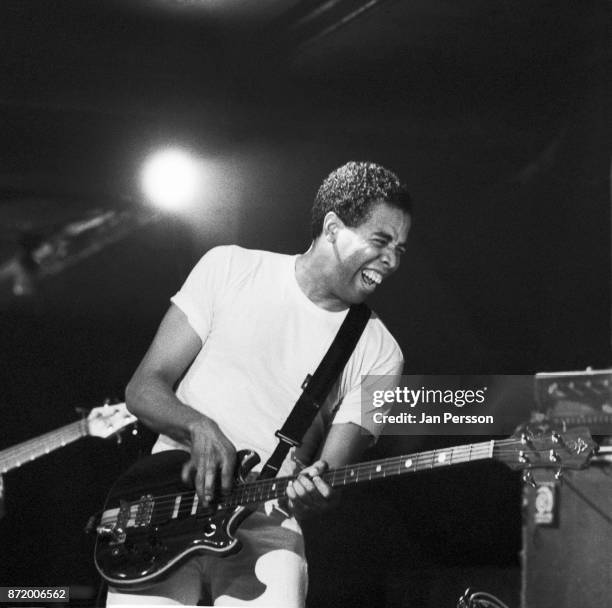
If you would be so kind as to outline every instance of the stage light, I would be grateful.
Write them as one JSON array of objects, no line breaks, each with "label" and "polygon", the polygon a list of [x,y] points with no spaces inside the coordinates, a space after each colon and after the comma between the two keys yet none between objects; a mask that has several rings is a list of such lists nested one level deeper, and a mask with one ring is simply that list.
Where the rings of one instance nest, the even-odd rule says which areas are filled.
[{"label": "stage light", "polygon": [[142,173],[142,188],[146,197],[152,204],[165,209],[180,209],[194,203],[200,189],[201,173],[199,163],[191,154],[179,149],[168,149],[156,153],[146,161]]}]

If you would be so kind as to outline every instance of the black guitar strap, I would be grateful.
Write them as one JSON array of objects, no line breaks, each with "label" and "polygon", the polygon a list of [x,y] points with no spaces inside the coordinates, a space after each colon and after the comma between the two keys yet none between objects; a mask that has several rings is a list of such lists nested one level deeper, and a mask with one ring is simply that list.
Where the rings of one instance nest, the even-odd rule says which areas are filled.
[{"label": "black guitar strap", "polygon": [[301,444],[302,439],[338,377],[345,366],[359,339],[365,327],[370,316],[370,309],[362,303],[350,307],[349,311],[328,350],[313,375],[307,377],[302,386],[303,391],[281,429],[274,434],[280,439],[277,447],[264,466],[258,478],[263,479],[275,477],[290,448]]}]

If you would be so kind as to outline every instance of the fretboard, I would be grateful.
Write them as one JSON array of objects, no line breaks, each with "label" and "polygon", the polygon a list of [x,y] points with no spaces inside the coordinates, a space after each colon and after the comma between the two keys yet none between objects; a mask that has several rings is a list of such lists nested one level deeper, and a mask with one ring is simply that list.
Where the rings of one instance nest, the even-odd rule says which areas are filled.
[{"label": "fretboard", "polygon": [[16,468],[43,455],[62,447],[88,434],[86,420],[80,420],[17,445],[0,451],[0,473],[4,473],[14,468]]},{"label": "fretboard", "polygon": [[[481,460],[494,458],[494,453],[504,441],[492,441],[458,446],[349,465],[325,472],[322,477],[330,486],[337,488],[402,475]],[[227,508],[262,502],[284,496],[288,484],[296,477],[282,477],[248,483],[237,487],[218,507]]]}]

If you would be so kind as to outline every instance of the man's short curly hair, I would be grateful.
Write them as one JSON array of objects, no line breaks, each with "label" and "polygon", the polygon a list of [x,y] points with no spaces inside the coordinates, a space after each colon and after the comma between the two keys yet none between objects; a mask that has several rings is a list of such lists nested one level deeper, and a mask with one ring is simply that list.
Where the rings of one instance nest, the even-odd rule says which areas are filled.
[{"label": "man's short curly hair", "polygon": [[313,240],[322,233],[324,216],[333,210],[348,227],[357,227],[369,219],[374,203],[385,202],[410,214],[412,210],[411,199],[406,187],[393,172],[375,163],[351,161],[332,172],[324,181],[318,191],[312,208],[311,229]]}]

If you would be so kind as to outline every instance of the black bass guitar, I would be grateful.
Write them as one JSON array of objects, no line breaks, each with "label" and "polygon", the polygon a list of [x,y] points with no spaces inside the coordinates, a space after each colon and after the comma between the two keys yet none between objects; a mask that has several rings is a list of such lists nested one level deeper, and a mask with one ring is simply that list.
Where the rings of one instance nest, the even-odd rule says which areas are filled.
[{"label": "black bass guitar", "polygon": [[[235,535],[237,528],[259,503],[284,496],[290,477],[245,482],[246,475],[260,459],[254,452],[240,452],[235,486],[230,495],[205,509],[199,504],[197,494],[181,482],[181,469],[188,456],[183,450],[171,450],[152,455],[138,462],[115,483],[106,502],[97,529],[95,564],[102,577],[114,586],[134,589],[160,578],[193,553],[202,552],[224,556],[239,550],[240,542]],[[577,469],[586,467],[596,447],[587,429],[576,428],[562,433],[550,432],[536,434],[531,431],[524,431],[508,439],[488,441],[349,465],[328,471],[321,476],[331,487],[344,487],[364,482],[487,459],[500,460],[515,470],[524,470],[524,477],[528,482],[532,468]]]}]

